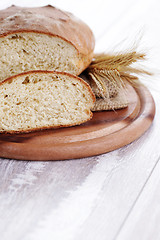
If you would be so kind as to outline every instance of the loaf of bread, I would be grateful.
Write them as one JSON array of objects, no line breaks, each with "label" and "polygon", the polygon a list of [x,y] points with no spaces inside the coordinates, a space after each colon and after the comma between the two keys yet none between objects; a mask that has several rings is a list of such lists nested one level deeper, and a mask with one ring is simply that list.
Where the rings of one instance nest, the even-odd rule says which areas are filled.
[{"label": "loaf of bread", "polygon": [[29,132],[37,130],[70,126],[74,125],[78,125],[91,119],[93,113],[89,110],[94,107],[95,98],[88,84],[80,78],[67,73],[40,70],[38,71],[32,71],[13,76],[0,83],[0,133],[16,133]]},{"label": "loaf of bread", "polygon": [[0,11],[0,82],[13,75],[32,70],[49,70],[64,71],[72,74],[79,75],[90,63],[92,59],[95,41],[93,34],[89,27],[70,13],[62,11],[50,5],[44,7],[30,8],[23,8],[12,5],[11,7]]}]

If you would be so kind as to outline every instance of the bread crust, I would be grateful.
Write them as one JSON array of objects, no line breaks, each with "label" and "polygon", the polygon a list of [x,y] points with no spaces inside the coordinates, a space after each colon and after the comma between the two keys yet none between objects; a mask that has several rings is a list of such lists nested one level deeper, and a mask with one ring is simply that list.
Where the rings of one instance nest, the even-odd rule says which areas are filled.
[{"label": "bread crust", "polygon": [[53,36],[59,37],[73,45],[77,51],[78,54],[82,55],[87,63],[93,57],[93,53],[95,42],[94,36],[92,32],[88,26],[83,22],[70,13],[61,10],[49,5],[42,7],[36,7],[32,8],[20,7],[13,5],[6,9],[0,11],[0,38],[11,34],[25,32],[32,32],[41,33]]},{"label": "bread crust", "polygon": [[[87,87],[92,99],[93,105],[96,99],[95,96],[92,91],[91,88],[87,82],[86,82],[81,78],[76,76],[69,73],[63,72],[52,71],[40,70],[34,70],[32,71],[24,72],[10,77],[1,82],[0,81],[0,86],[5,83],[10,82],[14,79],[18,77],[27,75],[37,73],[50,74],[65,75],[70,77],[73,78],[77,79]],[[42,128],[36,128],[18,131],[0,131],[0,135],[2,133],[6,135],[8,134],[11,135],[16,134],[20,134],[34,132],[39,131],[52,129],[56,129],[64,127],[69,127],[82,124],[82,123],[86,122],[86,120],[84,121],[76,122],[75,124],[61,125],[54,127],[56,126],[45,126]],[[90,115],[87,121],[88,121],[92,118],[93,114],[90,110]]]}]

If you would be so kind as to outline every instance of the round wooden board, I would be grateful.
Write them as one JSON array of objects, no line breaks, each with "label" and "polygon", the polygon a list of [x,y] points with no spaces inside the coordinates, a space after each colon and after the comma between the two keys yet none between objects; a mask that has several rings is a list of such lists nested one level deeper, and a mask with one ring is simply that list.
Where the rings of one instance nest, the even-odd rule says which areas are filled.
[{"label": "round wooden board", "polygon": [[64,128],[53,130],[48,130],[20,135],[0,135],[0,157],[24,160],[61,160],[87,157],[105,153],[116,149],[126,145],[138,138],[148,129],[152,122],[155,114],[155,105],[152,97],[150,93],[146,88],[142,86],[136,91],[130,84],[127,90],[127,94],[129,101],[129,105],[127,108],[115,111],[110,111],[94,112],[93,118],[88,122],[79,126]]}]

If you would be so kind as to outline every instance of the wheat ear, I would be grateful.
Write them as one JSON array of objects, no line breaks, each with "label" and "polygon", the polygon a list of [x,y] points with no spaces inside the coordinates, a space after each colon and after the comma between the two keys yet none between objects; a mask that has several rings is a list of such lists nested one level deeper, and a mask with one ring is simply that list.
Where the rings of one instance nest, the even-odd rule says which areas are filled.
[{"label": "wheat ear", "polygon": [[137,53],[136,51],[132,51],[130,52],[122,53],[110,55],[105,53],[99,54],[95,54],[95,55],[91,63],[87,69],[86,68],[86,72],[90,77],[91,81],[95,82],[94,83],[94,87],[95,87],[95,85],[99,92],[97,97],[108,98],[109,94],[108,89],[106,84],[106,80],[110,82],[117,91],[118,92],[120,88],[125,87],[126,80],[128,82],[135,87],[137,87],[141,84],[137,76],[135,75],[140,74],[147,74],[151,75],[152,74],[145,70],[132,67],[131,64],[141,60],[144,60],[146,56],[144,53]]}]

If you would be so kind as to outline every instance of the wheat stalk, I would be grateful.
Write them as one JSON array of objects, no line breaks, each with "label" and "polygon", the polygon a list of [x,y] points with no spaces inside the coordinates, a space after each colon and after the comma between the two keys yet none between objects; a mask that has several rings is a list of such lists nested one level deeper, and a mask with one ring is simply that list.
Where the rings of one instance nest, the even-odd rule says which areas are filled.
[{"label": "wheat stalk", "polygon": [[135,62],[137,62],[137,60],[144,60],[145,58],[145,54],[137,53],[136,51],[132,51],[132,52],[118,54],[112,55],[103,53],[101,54],[95,54],[94,58],[92,62],[89,67],[90,68],[96,68],[100,69],[104,67],[110,68],[114,68],[115,69],[122,66],[127,66]]},{"label": "wheat stalk", "polygon": [[142,69],[135,68],[131,66],[130,65],[140,60],[144,60],[146,55],[143,53],[138,53],[135,51],[131,51],[131,52],[116,54],[112,55],[103,53],[101,54],[95,54],[94,58],[89,66],[86,71],[89,76],[96,86],[99,91],[101,96],[97,95],[99,96],[97,97],[108,98],[109,94],[108,89],[106,85],[106,80],[109,81],[113,88],[114,88],[118,91],[123,87],[124,89],[126,81],[128,82],[135,87],[137,87],[141,84],[137,76],[133,75],[134,74],[147,74],[151,75],[152,74],[147,71]]}]

